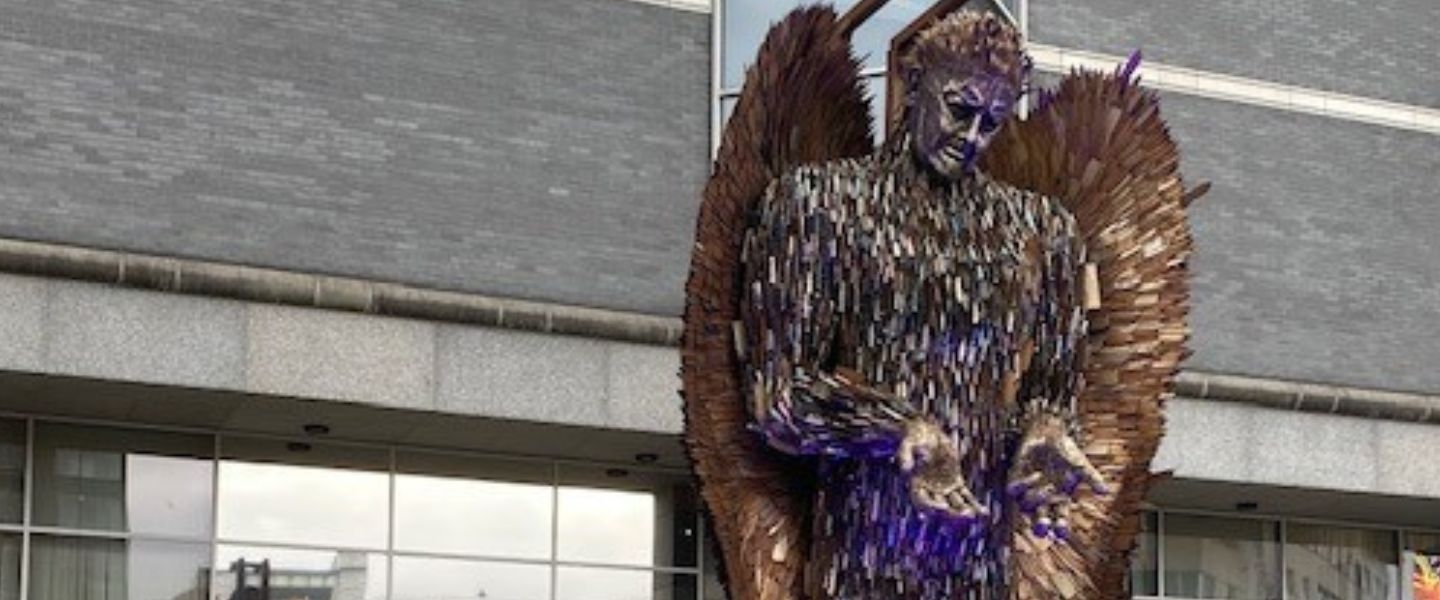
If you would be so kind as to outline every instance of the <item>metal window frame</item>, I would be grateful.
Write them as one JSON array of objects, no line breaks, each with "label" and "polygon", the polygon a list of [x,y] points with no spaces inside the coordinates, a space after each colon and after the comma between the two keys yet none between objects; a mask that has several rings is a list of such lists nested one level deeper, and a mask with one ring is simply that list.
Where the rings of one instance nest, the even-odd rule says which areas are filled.
[{"label": "metal window frame", "polygon": [[[1387,532],[1396,538],[1396,561],[1404,561],[1408,544],[1407,536],[1416,533],[1426,535],[1440,535],[1440,529],[1395,526],[1370,522],[1361,522],[1309,517],[1295,517],[1261,513],[1239,513],[1193,509],[1154,509],[1157,519],[1157,566],[1158,594],[1154,596],[1134,596],[1138,600],[1198,600],[1182,596],[1168,596],[1164,587],[1166,562],[1164,538],[1166,534],[1166,516],[1171,515],[1194,516],[1256,521],[1270,521],[1276,523],[1278,530],[1278,563],[1280,583],[1280,600],[1289,599],[1289,583],[1286,574],[1288,567],[1289,528],[1291,524],[1300,524]],[[1397,570],[1392,597],[1398,600],[1403,597],[1403,570]]]},{"label": "metal window frame", "polygon": [[[0,532],[20,535],[21,547],[18,578],[22,600],[29,598],[33,536],[183,543],[203,547],[210,588],[207,595],[217,589],[221,572],[214,563],[221,546],[244,546],[318,552],[355,552],[385,557],[386,598],[395,598],[395,562],[397,557],[428,558],[498,564],[521,564],[547,567],[549,574],[549,599],[558,599],[558,570],[567,567],[688,576],[695,582],[695,600],[702,600],[706,576],[704,514],[696,513],[693,524],[696,562],[694,566],[642,565],[560,559],[558,554],[561,471],[564,467],[595,468],[622,467],[633,472],[666,475],[687,475],[685,469],[596,461],[511,454],[325,438],[326,445],[386,451],[388,464],[379,471],[387,477],[387,532],[385,545],[378,547],[292,543],[222,535],[219,529],[220,503],[220,478],[225,438],[243,438],[273,441],[314,441],[299,435],[285,435],[128,422],[118,420],[0,411],[0,418],[25,423],[24,455],[25,461],[22,488],[22,521],[18,524],[0,524]],[[41,423],[103,427],[135,431],[209,436],[211,440],[210,510],[209,529],[207,535],[175,535],[50,526],[34,524],[36,431]],[[548,485],[552,493],[550,556],[534,559],[475,554],[398,550],[396,546],[396,487],[401,472],[398,457],[401,452],[409,452],[543,465],[549,469]]]}]

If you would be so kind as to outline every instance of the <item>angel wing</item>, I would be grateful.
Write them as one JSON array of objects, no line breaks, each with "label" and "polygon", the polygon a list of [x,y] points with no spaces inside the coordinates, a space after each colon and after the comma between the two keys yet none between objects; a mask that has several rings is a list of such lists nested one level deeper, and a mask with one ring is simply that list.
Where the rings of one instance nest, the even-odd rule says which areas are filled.
[{"label": "angel wing", "polygon": [[848,38],[852,24],[843,22],[827,7],[797,9],[772,28],[751,67],[722,140],[713,173],[703,193],[686,295],[682,349],[682,382],[685,401],[685,439],[717,537],[731,597],[762,600],[802,598],[811,475],[784,463],[782,458],[765,450],[755,435],[747,429],[748,415],[742,400],[733,324],[739,319],[740,247],[748,219],[769,182],[794,165],[865,155],[873,149],[868,104]]},{"label": "angel wing", "polygon": [[1012,598],[1123,598],[1128,562],[1140,526],[1139,509],[1152,478],[1149,467],[1163,433],[1162,405],[1171,394],[1180,362],[1187,355],[1190,234],[1184,207],[1199,194],[1187,194],[1182,184],[1177,148],[1160,116],[1157,96],[1130,81],[1133,62],[1113,75],[1074,73],[1064,79],[1054,94],[1043,99],[1026,121],[1009,123],[987,153],[982,168],[1001,181],[1060,199],[1075,217],[1098,269],[1102,303],[1090,313],[1089,353],[1084,371],[1086,386],[1078,400],[1087,455],[1113,485],[1111,495],[1085,497],[1075,511],[1072,542],[1061,545],[1038,540],[1025,530],[1015,532]]}]

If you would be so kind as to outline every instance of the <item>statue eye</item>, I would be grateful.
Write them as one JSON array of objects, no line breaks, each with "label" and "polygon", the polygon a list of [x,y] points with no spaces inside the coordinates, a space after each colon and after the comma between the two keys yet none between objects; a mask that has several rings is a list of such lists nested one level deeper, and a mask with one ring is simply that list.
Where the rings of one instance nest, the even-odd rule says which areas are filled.
[{"label": "statue eye", "polygon": [[979,107],[971,103],[965,101],[963,95],[951,93],[946,95],[945,100],[946,105],[952,116],[957,119],[968,119],[972,117],[979,111]]},{"label": "statue eye", "polygon": [[984,103],[978,90],[972,85],[965,85],[962,89],[959,95],[962,102],[968,105],[976,107],[984,105]]}]

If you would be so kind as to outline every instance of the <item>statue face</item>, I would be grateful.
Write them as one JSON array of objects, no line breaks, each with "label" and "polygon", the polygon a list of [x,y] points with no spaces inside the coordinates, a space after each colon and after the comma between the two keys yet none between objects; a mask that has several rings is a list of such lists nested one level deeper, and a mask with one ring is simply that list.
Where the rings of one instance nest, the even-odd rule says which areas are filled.
[{"label": "statue face", "polygon": [[950,180],[957,180],[972,170],[976,160],[993,139],[1001,124],[1011,115],[1017,96],[1015,88],[1008,79],[998,74],[979,72],[959,67],[945,68],[925,68],[912,83],[908,126],[911,133],[917,160],[926,165],[936,174]]}]

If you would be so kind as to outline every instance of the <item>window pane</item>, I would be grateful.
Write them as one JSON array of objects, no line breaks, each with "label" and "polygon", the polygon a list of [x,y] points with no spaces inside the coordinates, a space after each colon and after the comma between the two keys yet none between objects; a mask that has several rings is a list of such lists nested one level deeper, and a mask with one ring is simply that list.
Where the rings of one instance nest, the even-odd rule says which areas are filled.
[{"label": "window pane", "polygon": [[1166,596],[1204,599],[1271,600],[1280,596],[1278,523],[1268,521],[1165,514],[1164,519],[1164,587]]},{"label": "window pane", "polygon": [[19,579],[21,559],[22,543],[20,534],[0,533],[0,600],[19,600]]},{"label": "window pane", "polygon": [[121,540],[94,538],[76,538],[35,535],[31,539],[30,592],[32,600],[109,600],[117,598],[132,600],[204,600],[208,592],[208,545],[144,540]]},{"label": "window pane", "polygon": [[397,556],[394,560],[395,577],[394,600],[430,600],[444,598],[479,598],[513,600],[548,600],[550,596],[550,566]]},{"label": "window pane", "polygon": [[711,531],[707,528],[706,533],[707,542],[704,547],[703,574],[704,578],[702,596],[703,600],[729,600],[721,580],[722,572],[718,559],[720,548]]},{"label": "window pane", "polygon": [[[222,545],[218,547],[214,568],[216,575],[214,586],[216,598],[227,600],[234,598],[261,598],[277,600],[297,598],[344,600],[384,600],[387,588],[387,566],[384,554],[353,551],[307,550]],[[254,596],[236,595],[239,589],[253,590]],[[268,574],[269,595],[260,594]]]},{"label": "window pane", "polygon": [[1407,539],[1403,581],[1408,582],[1402,586],[1404,600],[1440,600],[1440,534],[1408,534]]},{"label": "window pane", "polygon": [[1388,600],[1395,597],[1399,569],[1395,532],[1297,523],[1288,525],[1286,554],[1288,597],[1294,600]]},{"label": "window pane", "polygon": [[[852,38],[852,44],[857,55],[863,58],[865,67],[885,67],[892,37],[934,4],[933,0],[892,0],[860,27]],[[857,0],[843,0],[836,3],[838,11],[842,14],[857,3]],[[974,10],[976,3],[970,3],[966,7]]]},{"label": "window pane", "polygon": [[219,472],[219,535],[227,540],[384,549],[387,544],[389,495],[388,455],[385,451],[354,447],[290,443],[266,440],[238,440],[227,438],[221,442],[224,456]]},{"label": "window pane", "polygon": [[796,0],[722,0],[724,4],[724,34],[722,75],[724,88],[737,88],[743,83],[744,71],[753,61],[755,55],[769,28],[798,4]]},{"label": "window pane", "polygon": [[695,566],[697,555],[697,499],[688,477],[680,475],[603,468],[561,467],[558,497],[558,556],[559,560],[644,566]]},{"label": "window pane", "polygon": [[1130,573],[1130,588],[1133,595],[1146,596],[1158,596],[1158,579],[1157,575],[1158,559],[1157,529],[1158,517],[1155,513],[1143,513],[1141,517],[1141,531],[1137,538],[1137,545],[1132,559]]},{"label": "window pane", "polygon": [[517,558],[549,559],[551,555],[553,498],[552,469],[542,464],[405,453],[398,457],[399,474],[396,480],[396,548],[402,550]]},{"label": "window pane", "polygon": [[37,525],[186,536],[205,538],[210,536],[213,437],[205,436],[42,423],[36,425],[34,520]]},{"label": "window pane", "polygon": [[886,79],[882,74],[865,78],[864,82],[870,102],[870,117],[873,137],[877,144],[883,143],[887,129],[885,117],[886,95]]},{"label": "window pane", "polygon": [[[859,0],[841,0],[837,2],[799,2],[795,0],[724,0],[724,15],[722,81],[726,89],[738,89],[743,83],[745,69],[751,64],[770,27],[785,16],[789,11],[803,4],[833,4],[840,15],[854,6]],[[888,59],[888,51],[893,36],[915,19],[934,3],[930,0],[892,0],[860,27],[853,36],[853,44],[856,54],[861,57],[866,68],[884,68]],[[1003,15],[990,0],[967,3],[966,9],[992,12]]]},{"label": "window pane", "polygon": [[557,573],[557,600],[690,600],[696,597],[696,576],[688,574],[663,573],[641,570],[570,567],[560,566]]},{"label": "window pane", "polygon": [[[23,421],[0,420],[0,522],[19,524],[23,519],[23,497],[26,425]],[[0,600],[4,598],[3,591],[0,591]]]}]

